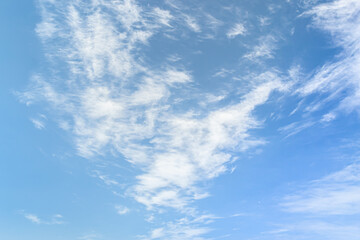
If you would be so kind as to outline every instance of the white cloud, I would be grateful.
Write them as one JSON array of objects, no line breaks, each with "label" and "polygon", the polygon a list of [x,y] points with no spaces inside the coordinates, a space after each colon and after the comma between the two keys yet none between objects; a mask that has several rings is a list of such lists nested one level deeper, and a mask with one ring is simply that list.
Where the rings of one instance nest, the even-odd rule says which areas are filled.
[{"label": "white cloud", "polygon": [[244,25],[240,23],[235,24],[229,31],[228,31],[226,35],[227,35],[227,37],[231,39],[232,38],[234,38],[238,36],[239,35],[244,35],[246,33],[246,29]]},{"label": "white cloud", "polygon": [[[290,85],[283,82],[276,70],[258,74],[251,74],[250,86],[237,90],[243,92],[233,97],[233,101],[225,106],[217,103],[228,96],[226,92],[204,94],[206,104],[198,103],[201,107],[187,105],[179,110],[181,101],[198,101],[197,91],[193,91],[198,85],[192,73],[179,63],[177,54],[158,66],[147,59],[143,52],[151,43],[152,38],[165,29],[175,35],[179,33],[174,29],[180,21],[194,32],[206,31],[198,24],[198,19],[188,14],[171,12],[157,7],[153,8],[140,7],[135,1],[128,0],[110,1],[93,1],[88,4],[82,0],[48,4],[41,0],[43,21],[37,26],[37,33],[44,43],[48,52],[56,67],[60,66],[66,76],[50,78],[39,75],[34,76],[31,88],[19,97],[28,104],[46,100],[59,117],[59,124],[66,130],[72,133],[75,145],[80,155],[87,158],[110,153],[121,156],[120,161],[127,161],[140,171],[127,193],[149,209],[172,208],[183,213],[192,212],[190,205],[193,201],[210,196],[199,184],[212,179],[228,170],[228,165],[235,160],[231,152],[240,152],[267,142],[263,139],[253,137],[249,130],[261,127],[262,123],[254,115],[254,110],[267,102],[274,91],[287,91]],[[307,13],[313,16],[314,26],[327,30],[333,35],[337,46],[343,47],[344,51],[334,62],[325,64],[296,92],[302,97],[315,93],[332,93],[323,101],[331,101],[340,91],[351,86],[353,93],[342,100],[339,109],[351,111],[358,106],[360,93],[359,74],[359,34],[352,30],[358,28],[359,4],[353,0],[321,5]],[[353,209],[360,208],[357,180],[354,170],[346,170],[337,177],[327,177],[309,184],[306,189],[284,199],[283,207],[290,213],[313,213],[325,215],[358,214]],[[212,229],[202,226],[211,222],[215,218],[193,214],[194,220],[184,219],[167,223],[149,233],[150,239],[199,239]],[[274,58],[277,40],[273,34],[259,38],[244,57],[253,61]],[[278,129],[289,137],[315,124],[315,121],[300,121]],[[120,185],[110,174],[94,171],[92,175],[112,187]],[[32,214],[26,214],[27,219],[38,224],[61,224],[61,216],[55,216],[47,222]],[[237,23],[226,33],[229,39],[248,33],[243,24]],[[205,14],[206,19],[214,30],[223,23],[212,16]],[[213,77],[225,77],[234,70],[220,69]],[[335,111],[322,116],[324,122],[329,122],[337,116]],[[118,214],[122,215],[130,212],[126,206],[115,206]],[[95,239],[98,235],[87,235],[78,239]],[[261,24],[266,25],[269,19],[259,18]],[[34,124],[40,128],[46,126],[34,120]],[[313,109],[306,109],[313,112],[318,108],[315,103]],[[349,228],[339,226],[338,231]],[[286,232],[283,227],[277,234]],[[297,74],[294,68],[290,74]],[[153,221],[155,217],[150,217],[148,221]],[[210,102],[211,108],[205,108]]]},{"label": "white cloud", "polygon": [[312,234],[322,239],[337,240],[357,240],[360,233],[360,228],[358,224],[347,224],[331,223],[324,221],[309,221],[307,222],[300,223],[296,225],[294,230],[298,231],[301,235],[301,232],[307,234]]},{"label": "white cloud", "polygon": [[[350,112],[359,109],[360,103],[360,69],[359,71],[360,55],[360,2],[356,0],[337,0],[332,2],[317,5],[307,12],[304,16],[311,16],[313,20],[313,27],[318,28],[330,34],[336,47],[341,48],[342,52],[333,59],[333,61],[325,64],[312,76],[308,82],[301,87],[298,91],[299,95],[306,96],[315,93],[319,93],[325,96],[319,101],[312,104],[318,106],[311,111],[319,110],[325,103],[336,100],[341,102],[336,107],[335,111],[339,111]],[[348,92],[343,98],[342,95],[344,91]]]},{"label": "white cloud", "polygon": [[244,57],[250,60],[254,61],[264,59],[269,59],[274,58],[274,51],[276,48],[276,42],[277,42],[276,38],[272,35],[268,35],[264,37],[262,37],[258,40],[259,44],[254,46],[250,52],[244,55]]},{"label": "white cloud", "polygon": [[22,210],[21,213],[24,217],[30,221],[35,224],[53,225],[55,225],[64,224],[63,217],[62,215],[58,214],[53,215],[50,220],[46,220],[40,219],[37,215],[23,212]]},{"label": "white cloud", "polygon": [[[135,199],[150,208],[156,206],[165,206],[183,209],[190,202],[207,194],[196,188],[196,183],[213,178],[226,171],[226,164],[231,160],[231,156],[223,151],[227,149],[234,149],[238,151],[243,151],[250,147],[265,143],[258,139],[252,139],[246,130],[260,126],[251,114],[255,107],[266,102],[271,92],[275,90],[284,90],[284,85],[277,79],[270,79],[266,82],[256,87],[249,93],[245,95],[240,103],[209,112],[205,118],[199,118],[190,112],[183,115],[175,115],[167,110],[167,106],[162,103],[170,94],[171,87],[175,84],[185,84],[191,81],[191,77],[185,72],[169,70],[159,75],[148,76],[135,92],[123,96],[117,96],[107,87],[93,87],[82,89],[77,95],[76,100],[65,104],[65,109],[72,111],[64,113],[73,115],[73,123],[72,130],[75,135],[78,150],[81,155],[89,157],[95,154],[103,154],[107,147],[115,148],[129,161],[137,165],[142,166],[144,173],[137,177],[138,183],[133,189]],[[98,172],[97,176],[107,184],[112,185],[117,183],[105,175]],[[137,143],[148,139],[150,143],[146,144]],[[151,94],[156,88],[159,95]]]},{"label": "white cloud", "polygon": [[135,25],[139,23],[143,20],[141,15],[142,11],[141,7],[138,6],[134,0],[124,0],[120,1],[109,1],[100,3],[98,2],[92,2],[98,6],[99,6],[103,4],[116,14],[116,17],[122,24],[127,30],[131,30],[134,26]]},{"label": "white cloud", "polygon": [[195,18],[189,15],[185,14],[183,14],[183,15],[185,22],[190,29],[195,32],[201,32],[201,29],[198,23]]},{"label": "white cloud", "polygon": [[224,24],[222,21],[209,14],[205,13],[205,16],[208,27],[214,31],[215,31],[221,26]]},{"label": "white cloud", "polygon": [[115,207],[118,214],[121,215],[127,214],[130,210],[130,209],[124,206],[117,205],[116,207]]},{"label": "white cloud", "polygon": [[40,130],[45,128],[45,124],[43,120],[41,119],[36,118],[32,118],[30,119],[32,123],[33,123],[36,128]]},{"label": "white cloud", "polygon": [[119,185],[119,184],[116,180],[112,179],[108,176],[104,174],[103,174],[99,171],[93,171],[91,174],[91,176],[98,178],[102,181],[107,185],[110,186],[115,185]]},{"label": "white cloud", "polygon": [[52,38],[56,33],[59,30],[56,22],[55,17],[51,12],[46,11],[46,9],[42,4],[41,9],[41,13],[43,21],[37,25],[35,30],[36,32],[40,37],[42,39],[46,40]]},{"label": "white cloud", "polygon": [[156,152],[147,156],[152,160],[145,173],[137,177],[139,181],[138,185],[134,189],[137,201],[141,202],[150,208],[153,206],[169,206],[181,209],[185,207],[189,201],[194,200],[194,192],[198,191],[195,187],[198,182],[213,178],[226,171],[226,163],[231,162],[231,155],[224,152],[225,149],[235,149],[240,152],[254,145],[264,144],[261,140],[252,139],[246,131],[250,128],[258,127],[257,121],[251,116],[251,113],[257,105],[265,103],[272,91],[277,89],[280,90],[285,87],[280,82],[274,81],[270,81],[259,86],[245,96],[243,101],[237,104],[220,109],[209,113],[208,116],[202,119],[196,119],[194,115],[174,116],[167,116],[166,122],[162,122],[161,133],[152,140],[153,148],[157,150]]},{"label": "white cloud", "polygon": [[169,27],[171,26],[170,23],[170,22],[173,18],[173,17],[169,11],[161,9],[157,7],[155,8],[154,8],[153,12],[158,19],[159,23],[160,23]]},{"label": "white cloud", "polygon": [[24,217],[30,221],[37,224],[43,223],[42,222],[36,215],[32,214],[25,214]]},{"label": "white cloud", "polygon": [[316,124],[315,123],[314,121],[301,121],[299,122],[294,122],[283,127],[279,128],[279,131],[287,135],[285,136],[288,137],[289,137],[298,133]]},{"label": "white cloud", "polygon": [[213,77],[221,77],[223,78],[230,74],[234,72],[233,70],[229,70],[224,68],[222,68],[214,74]]},{"label": "white cloud", "polygon": [[329,122],[333,121],[336,117],[336,114],[335,114],[331,112],[329,113],[328,113],[324,115],[323,116],[321,120],[321,122]]},{"label": "white cloud", "polygon": [[143,237],[143,239],[168,239],[181,240],[186,239],[203,240],[207,238],[200,237],[213,229],[199,225],[206,225],[210,223],[209,219],[213,219],[214,217],[210,215],[203,215],[195,219],[183,218],[176,221],[170,222],[166,224],[162,227],[157,228],[152,230],[148,237]]},{"label": "white cloud", "polygon": [[300,0],[298,4],[299,6],[304,8],[308,8],[315,5],[319,0]]},{"label": "white cloud", "polygon": [[77,238],[77,239],[84,240],[92,240],[101,239],[101,236],[99,234],[91,233],[89,234],[85,234]]},{"label": "white cloud", "polygon": [[309,239],[315,239],[338,240],[357,240],[360,233],[360,229],[358,223],[350,223],[346,224],[337,222],[331,222],[323,220],[309,220],[305,221],[298,221],[294,224],[285,224],[280,228],[270,231],[262,233],[265,238],[259,238],[262,239],[292,239],[296,240]]},{"label": "white cloud", "polygon": [[262,16],[264,17],[260,17],[258,18],[260,23],[260,26],[266,26],[270,24],[270,18],[268,17]]},{"label": "white cloud", "polygon": [[[195,80],[192,73],[176,62],[169,61],[159,67],[144,60],[143,49],[151,43],[150,39],[169,26],[173,18],[170,12],[157,8],[146,9],[139,6],[133,1],[92,1],[90,6],[84,1],[64,1],[43,9],[53,15],[57,26],[56,31],[48,34],[39,34],[45,44],[47,50],[56,66],[61,66],[63,78],[35,76],[31,88],[20,97],[28,104],[38,101],[47,101],[58,117],[59,124],[73,135],[74,143],[79,155],[88,158],[114,153],[122,157],[118,161],[128,161],[141,172],[135,178],[135,184],[126,192],[149,209],[169,207],[184,213],[190,211],[190,202],[209,196],[199,185],[218,176],[226,171],[229,163],[235,160],[230,153],[243,151],[265,143],[263,139],[252,137],[248,130],[263,126],[253,114],[255,109],[266,102],[274,91],[286,91],[288,87],[275,72],[267,72],[259,76],[255,76],[247,93],[238,94],[231,103],[225,106],[217,106],[215,103],[226,97],[226,92],[220,95],[208,94],[206,100],[214,105],[211,109],[196,106],[177,108],[181,100],[198,101]],[[190,221],[186,223],[170,223],[152,233],[153,238],[165,238],[173,235],[173,239],[201,239],[200,235],[206,233],[209,229],[198,226],[192,226]],[[275,40],[268,36],[266,46],[257,48],[247,58],[272,57],[272,48],[268,43]],[[184,19],[189,28],[196,32],[202,31],[195,18],[181,13],[173,19]],[[118,182],[108,174],[100,172],[91,173],[110,187],[118,186]],[[125,214],[129,211],[126,207],[117,206],[118,214]],[[239,35],[239,25],[230,36]],[[45,32],[46,28],[39,24],[38,28]],[[56,39],[56,45],[48,38]],[[42,21],[46,24],[48,20],[44,17]]]},{"label": "white cloud", "polygon": [[[312,21],[311,25],[312,27],[323,31],[331,36],[333,46],[339,49],[340,53],[307,76],[300,75],[305,80],[299,81],[294,93],[303,98],[298,106],[290,115],[298,111],[301,106],[307,99],[307,106],[303,108],[308,117],[311,113],[322,111],[326,108],[331,108],[321,115],[323,116],[318,121],[324,124],[331,122],[342,113],[347,114],[354,111],[360,112],[360,72],[359,68],[360,60],[360,2],[355,0],[337,0],[320,4],[314,6],[317,1],[303,1],[310,9],[305,12],[302,16],[311,17]],[[301,122],[293,123],[280,129],[283,132],[288,132],[288,136],[295,134],[315,124],[314,118],[311,120],[305,120]],[[311,100],[307,96],[318,96]]]},{"label": "white cloud", "polygon": [[205,107],[210,104],[215,104],[222,100],[226,98],[226,95],[218,95],[218,96],[211,94],[206,94],[204,97],[204,101],[199,102],[199,105],[203,106],[204,107]]},{"label": "white cloud", "polygon": [[326,215],[351,215],[360,214],[360,165],[356,163],[348,166],[342,170],[310,183],[304,190],[292,195],[287,196],[283,204],[282,205],[287,211],[292,212],[306,213]]},{"label": "white cloud", "polygon": [[357,240],[360,233],[359,223],[358,219],[360,212],[360,166],[358,162],[355,162],[338,171],[316,180],[311,181],[301,186],[297,186],[295,192],[284,197],[280,205],[286,213],[286,222],[279,224],[277,228],[263,233],[264,238],[259,239],[316,239],[339,240]]},{"label": "white cloud", "polygon": [[151,239],[157,239],[162,237],[166,234],[164,234],[164,229],[162,228],[156,228],[158,229],[154,229],[151,233]]}]

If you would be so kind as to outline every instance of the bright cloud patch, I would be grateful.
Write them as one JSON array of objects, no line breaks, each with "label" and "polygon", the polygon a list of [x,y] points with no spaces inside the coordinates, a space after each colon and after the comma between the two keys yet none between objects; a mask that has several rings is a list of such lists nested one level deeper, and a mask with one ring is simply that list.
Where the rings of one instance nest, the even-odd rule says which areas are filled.
[{"label": "bright cloud patch", "polygon": [[231,28],[227,34],[228,39],[229,38],[233,38],[239,35],[242,35],[246,33],[246,30],[243,24],[239,23],[235,25],[235,26]]}]

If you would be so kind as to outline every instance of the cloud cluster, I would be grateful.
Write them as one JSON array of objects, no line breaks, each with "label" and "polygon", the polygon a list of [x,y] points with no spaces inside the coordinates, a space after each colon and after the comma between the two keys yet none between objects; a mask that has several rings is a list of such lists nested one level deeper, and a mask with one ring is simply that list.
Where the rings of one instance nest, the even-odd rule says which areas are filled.
[{"label": "cloud cluster", "polygon": [[[160,66],[145,60],[149,57],[143,53],[157,34],[173,28],[172,20],[183,18],[188,26],[195,32],[201,31],[194,19],[184,13],[174,12],[157,7],[139,6],[134,0],[100,1],[66,1],[58,2],[43,0],[40,4],[43,20],[37,27],[37,33],[43,42],[49,57],[54,65],[52,78],[36,75],[29,90],[21,95],[21,99],[28,104],[42,100],[48,102],[58,117],[58,125],[73,134],[77,150],[80,155],[87,158],[112,153],[119,156],[119,161],[126,160],[143,172],[135,177],[136,184],[127,191],[138,201],[150,209],[157,207],[170,207],[184,211],[190,202],[208,196],[197,184],[213,178],[226,171],[226,165],[233,160],[232,152],[243,151],[251,147],[263,144],[264,140],[253,138],[248,130],[261,126],[253,115],[254,108],[265,103],[273,91],[285,91],[287,87],[276,74],[253,86],[247,94],[238,96],[238,101],[203,112],[204,103],[185,107],[180,104],[188,99],[198,100],[191,91],[196,81],[190,72],[175,62],[164,59],[164,63]],[[229,33],[231,38],[244,33],[245,29],[239,23]],[[107,184],[113,184],[105,174],[97,174]],[[258,57],[271,54],[266,52],[254,54]]]},{"label": "cloud cluster", "polygon": [[[292,84],[285,83],[276,70],[261,74],[252,74],[254,80],[246,93],[232,95],[230,101],[226,92],[219,94],[204,94],[204,99],[199,100],[196,89],[201,84],[191,71],[179,63],[176,55],[155,61],[149,51],[155,38],[161,42],[174,41],[183,37],[183,28],[189,29],[195,34],[202,32],[203,28],[195,16],[179,11],[175,5],[170,5],[169,9],[157,6],[141,6],[134,0],[85,1],[79,0],[54,1],[40,0],[42,19],[35,31],[44,44],[44,48],[52,66],[49,74],[34,75],[31,87],[19,97],[29,105],[37,101],[46,101],[57,117],[59,126],[72,134],[78,154],[86,158],[111,154],[117,157],[119,162],[126,161],[141,172],[134,176],[134,183],[127,191],[135,200],[150,209],[170,207],[182,212],[192,211],[188,208],[191,202],[209,196],[200,183],[214,178],[227,171],[227,165],[236,159],[233,154],[266,143],[263,139],[253,137],[249,131],[262,126],[253,112],[257,107],[267,103],[273,91],[287,92]],[[296,92],[302,98],[316,93],[326,97],[312,105],[314,110],[347,92],[335,110],[323,116],[323,121],[329,122],[335,118],[337,111],[352,111],[358,108],[360,92],[359,78],[360,48],[360,2],[355,0],[337,0],[332,3],[322,4],[308,11],[305,15],[313,17],[313,26],[324,30],[332,34],[335,44],[343,50],[333,61],[326,64],[305,81]],[[360,208],[356,173],[358,166],[354,165],[344,171],[311,184],[308,190],[287,198],[283,206],[290,212],[315,212],[321,214],[350,214],[354,206]],[[209,228],[191,227],[204,222],[184,219],[154,230],[151,234],[151,239],[163,239],[171,235],[173,239],[201,239],[201,235],[208,232]],[[274,58],[278,39],[270,33],[259,38],[243,57],[254,62]],[[290,136],[314,124],[293,123],[280,129]],[[247,33],[247,29],[239,23],[232,26],[225,34],[230,39]],[[119,183],[106,174],[94,171],[93,175],[109,186],[115,186]],[[213,76],[224,78],[235,71],[223,68]],[[214,23],[214,29],[224,23],[205,13],[206,21]],[[119,214],[127,214],[130,210],[124,206],[115,206]],[[36,215],[27,215],[28,219],[36,223],[42,222]],[[40,130],[46,126],[37,119],[31,119]],[[348,180],[345,176],[354,176]],[[212,103],[212,108],[205,108]],[[227,104],[217,104],[222,101]]]}]

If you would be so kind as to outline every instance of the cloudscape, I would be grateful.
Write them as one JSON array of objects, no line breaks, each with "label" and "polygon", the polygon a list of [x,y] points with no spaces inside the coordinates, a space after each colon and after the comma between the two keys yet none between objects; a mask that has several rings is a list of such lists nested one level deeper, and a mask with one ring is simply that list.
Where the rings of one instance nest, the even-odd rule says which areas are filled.
[{"label": "cloudscape", "polygon": [[1,158],[0,239],[9,240],[211,240],[219,239],[240,240],[360,240],[360,118],[360,0],[183,1],[177,0],[146,1],[142,0],[13,0],[0,3],[2,41],[1,52]]}]

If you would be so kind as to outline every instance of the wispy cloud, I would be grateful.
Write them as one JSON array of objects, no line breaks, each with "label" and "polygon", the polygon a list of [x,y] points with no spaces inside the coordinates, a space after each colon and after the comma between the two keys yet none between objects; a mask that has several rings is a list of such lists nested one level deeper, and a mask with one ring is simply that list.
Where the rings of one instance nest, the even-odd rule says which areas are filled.
[{"label": "wispy cloud", "polygon": [[267,232],[262,233],[263,237],[258,238],[261,239],[292,239],[296,240],[309,239],[314,239],[314,238],[330,240],[357,240],[360,233],[360,228],[358,227],[358,223],[350,223],[346,224],[339,222],[334,223],[322,220],[307,220],[305,221],[298,221],[294,224],[285,224],[280,228],[275,229]]},{"label": "wispy cloud", "polygon": [[201,27],[200,26],[194,17],[193,17],[189,15],[185,14],[183,15],[185,22],[190,29],[195,32],[199,32],[201,31]]},{"label": "wispy cloud", "polygon": [[35,128],[36,128],[40,130],[45,128],[45,124],[43,120],[38,118],[31,118],[30,121],[34,124]]},{"label": "wispy cloud", "polygon": [[349,215],[360,214],[360,166],[357,162],[348,166],[342,170],[310,183],[304,190],[299,192],[296,194],[287,196],[283,204],[284,207],[287,211],[292,212],[306,213],[328,215]]},{"label": "wispy cloud", "polygon": [[259,17],[258,19],[260,23],[260,26],[264,27],[265,26],[269,25],[271,20],[269,17],[262,16],[264,17]]},{"label": "wispy cloud", "polygon": [[159,23],[171,27],[170,22],[173,18],[173,17],[169,11],[161,9],[157,7],[155,7],[153,11],[154,15],[158,18]]},{"label": "wispy cloud", "polygon": [[[287,92],[289,87],[276,72],[254,73],[248,91],[236,94],[231,102],[225,105],[216,103],[227,97],[227,92],[204,94],[205,100],[214,106],[206,110],[199,100],[195,75],[179,63],[179,57],[164,57],[161,64],[155,63],[145,52],[154,37],[168,31],[175,36],[181,37],[184,32],[173,30],[180,25],[198,33],[204,30],[196,17],[187,14],[156,7],[140,6],[133,0],[115,1],[69,1],[56,2],[40,0],[43,19],[37,27],[37,33],[44,43],[53,68],[62,70],[61,76],[54,70],[52,77],[35,75],[29,90],[20,95],[21,100],[29,104],[39,101],[46,101],[57,115],[59,124],[72,134],[74,143],[79,155],[89,159],[110,154],[121,157],[118,161],[127,161],[139,172],[134,178],[135,182],[125,192],[150,210],[172,208],[182,213],[192,212],[191,202],[210,196],[200,185],[228,171],[228,165],[235,160],[233,152],[240,152],[267,143],[264,139],[252,136],[250,130],[263,126],[254,114],[256,108],[266,103],[273,92]],[[151,239],[191,239],[201,239],[202,235],[210,231],[209,227],[203,227],[211,220],[199,220],[199,213],[190,220],[188,218],[169,222],[149,233]],[[262,58],[272,58],[275,47],[275,37],[268,35],[258,43],[245,57],[251,60]],[[101,180],[109,187],[116,187],[120,183],[108,173],[94,170],[90,175]],[[243,25],[237,24],[226,34],[230,38],[245,34],[246,30]],[[128,214],[129,208],[120,205],[115,207],[118,214]],[[207,20],[219,27],[222,23],[211,15],[205,15]],[[222,69],[214,75],[223,77],[234,70]],[[191,100],[195,104],[184,106],[180,101]],[[28,216],[35,222],[43,222],[36,215]],[[89,235],[86,239],[92,239],[97,236]],[[179,24],[181,18],[183,23]]]},{"label": "wispy cloud", "polygon": [[334,240],[357,240],[360,232],[358,217],[360,213],[360,166],[357,161],[336,172],[330,174],[319,179],[308,182],[300,186],[292,193],[284,197],[280,205],[282,210],[286,212],[286,216],[287,222],[278,225],[278,227],[270,231],[263,232],[264,239],[312,239],[316,238]]},{"label": "wispy cloud", "polygon": [[21,213],[26,219],[35,224],[39,224],[52,225],[64,224],[63,217],[62,215],[58,214],[53,215],[50,220],[46,220],[42,219],[36,215],[35,214],[27,213],[23,211],[21,211]]},{"label": "wispy cloud", "polygon": [[227,37],[231,39],[232,38],[234,38],[238,36],[239,35],[244,35],[246,33],[246,29],[244,25],[242,23],[238,23],[236,24],[228,31],[226,35],[227,35]]},{"label": "wispy cloud", "polygon": [[139,184],[135,187],[136,199],[149,207],[158,205],[171,206],[177,208],[181,208],[198,195],[195,186],[197,182],[213,178],[226,171],[226,164],[231,160],[231,156],[222,150],[235,148],[239,151],[245,150],[252,146],[256,146],[264,142],[257,139],[251,139],[251,136],[246,133],[249,128],[257,127],[259,123],[250,115],[256,106],[262,104],[266,101],[273,90],[280,89],[284,87],[280,82],[271,81],[259,86],[245,96],[243,101],[238,104],[214,111],[209,113],[207,117],[202,119],[197,119],[192,115],[176,116],[168,117],[168,121],[164,123],[164,133],[158,136],[153,140],[154,146],[158,151],[152,156],[153,160],[146,174],[138,176]]},{"label": "wispy cloud", "polygon": [[317,123],[313,121],[308,120],[310,121],[296,122],[294,122],[285,126],[284,126],[280,128],[279,129],[280,132],[286,135],[286,137],[289,137],[298,133],[310,127],[311,127]]},{"label": "wispy cloud", "polygon": [[[358,110],[360,105],[360,72],[358,67],[360,60],[360,36],[358,33],[360,22],[360,5],[359,1],[353,0],[348,1],[344,0],[337,0],[316,5],[316,1],[302,1],[308,9],[301,17],[311,17],[312,21],[310,27],[319,29],[331,36],[333,48],[337,48],[341,51],[331,59],[306,76],[299,70],[294,74],[303,79],[302,81],[296,80],[294,94],[302,98],[297,107],[289,114],[291,115],[302,110],[306,113],[301,121],[295,122],[278,129],[289,136],[296,134],[305,129],[314,125],[318,122],[324,124],[328,124],[342,114],[347,114]],[[313,114],[326,110],[326,112],[322,113],[320,119],[316,119]]]},{"label": "wispy cloud", "polygon": [[43,222],[35,215],[33,214],[25,214],[24,217],[33,223],[39,224]]},{"label": "wispy cloud", "polygon": [[[124,158],[143,171],[136,178],[137,183],[130,189],[131,195],[139,202],[151,209],[155,207],[171,207],[183,212],[192,201],[209,196],[197,184],[213,178],[226,171],[228,163],[233,160],[229,151],[244,151],[251,147],[264,144],[264,140],[254,138],[248,133],[249,129],[261,126],[252,113],[256,107],[265,103],[273,91],[285,91],[287,86],[278,78],[270,78],[260,84],[254,84],[249,93],[242,95],[238,102],[206,112],[201,117],[190,110],[186,110],[179,113],[169,106],[176,106],[176,99],[182,96],[179,86],[185,89],[194,82],[191,73],[175,62],[169,61],[164,67],[155,68],[142,60],[141,50],[161,28],[169,28],[173,13],[159,8],[142,8],[133,0],[104,2],[94,1],[89,5],[81,1],[65,1],[60,3],[40,2],[45,15],[55,16],[51,20],[56,21],[57,31],[42,37],[50,54],[61,63],[66,63],[69,80],[45,81],[40,75],[35,77],[31,89],[21,96],[26,103],[44,99],[56,110],[62,125],[66,122],[67,129],[73,133],[76,146],[80,155],[89,158],[96,155],[104,155],[111,151],[119,152]],[[194,31],[200,31],[194,17],[178,13]],[[108,185],[117,185],[115,181],[105,174],[93,173]],[[59,46],[53,47],[49,35],[60,43],[62,51],[58,51]],[[51,21],[45,16],[42,22]],[[262,53],[257,55],[270,55],[270,53]]]},{"label": "wispy cloud", "polygon": [[213,229],[205,226],[212,222],[212,219],[214,219],[214,216],[208,215],[202,215],[198,217],[190,219],[188,217],[180,219],[179,220],[167,223],[165,226],[159,228],[153,229],[147,237],[143,236],[143,239],[172,239],[176,240],[189,239],[203,240],[208,238],[201,237],[205,234],[208,233]]},{"label": "wispy cloud", "polygon": [[269,59],[274,58],[274,51],[275,51],[277,47],[276,46],[277,38],[272,35],[268,35],[264,37],[260,37],[258,45],[252,46],[252,48],[250,52],[244,55],[244,57],[250,60],[255,61],[261,60],[264,59]]},{"label": "wispy cloud", "polygon": [[126,206],[117,205],[115,208],[118,214],[121,215],[127,214],[130,210],[129,208],[125,207]]},{"label": "wispy cloud", "polygon": [[234,70],[224,69],[226,68],[222,68],[214,74],[213,77],[221,77],[223,78],[230,74],[234,72]]},{"label": "wispy cloud", "polygon": [[205,13],[205,16],[206,22],[208,26],[209,27],[214,31],[216,31],[219,27],[223,25],[224,23],[220,20],[211,15],[212,14]]},{"label": "wispy cloud", "polygon": [[[332,2],[317,5],[303,15],[307,16],[311,16],[313,21],[312,26],[322,30],[330,34],[336,47],[341,48],[341,53],[336,56],[333,60],[325,64],[319,69],[315,73],[306,84],[299,89],[298,93],[304,96],[316,93],[322,94],[325,97],[312,104],[318,107],[312,110],[319,110],[324,104],[336,100],[338,102],[340,97],[340,103],[335,107],[334,111],[350,112],[358,109],[360,102],[360,88],[359,81],[360,71],[358,67],[360,60],[360,13],[360,2],[355,0],[337,0]],[[343,98],[342,94],[345,90],[347,93]]]},{"label": "wispy cloud", "polygon": [[[72,134],[75,147],[80,155],[88,159],[109,154],[120,157],[117,161],[128,161],[137,171],[133,183],[125,193],[150,210],[171,208],[187,217],[164,223],[151,231],[145,239],[201,239],[212,230],[208,226],[216,217],[195,213],[191,205],[195,201],[210,196],[201,183],[211,180],[228,171],[229,165],[236,159],[235,154],[266,143],[266,139],[252,136],[251,130],[262,127],[263,123],[256,118],[255,111],[259,106],[266,104],[274,92],[288,93],[289,85],[277,70],[251,73],[249,86],[233,90],[232,100],[227,102],[229,92],[204,93],[199,101],[197,75],[181,63],[182,55],[171,53],[157,62],[148,53],[154,38],[164,33],[171,34],[173,42],[184,37],[184,31],[206,34],[212,33],[225,24],[212,15],[203,12],[202,17],[181,11],[174,5],[156,7],[138,4],[132,0],[106,1],[87,1],[79,0],[53,1],[39,0],[42,20],[37,26],[36,31],[51,62],[52,76],[38,74],[33,76],[32,83],[27,91],[19,95],[20,99],[28,105],[44,100],[56,114],[59,125]],[[331,3],[322,4],[309,10],[305,15],[312,17],[314,27],[322,29],[331,34],[337,47],[341,47],[343,52],[302,81],[296,81],[297,88],[295,95],[304,99],[313,94],[319,94],[321,100],[314,103],[304,111],[314,112],[326,103],[338,99],[343,91],[349,92],[331,112],[322,114],[322,123],[329,122],[336,118],[338,111],[355,111],[360,104],[359,64],[360,60],[360,3],[354,0],[338,0]],[[326,216],[359,214],[360,204],[359,165],[353,164],[343,170],[308,184],[301,190],[289,195],[283,200],[282,207],[287,213]],[[336,226],[331,222],[319,220],[311,223],[303,221],[296,227],[288,225],[267,234],[285,234],[296,231],[318,232],[319,236],[331,236],[324,231],[332,232],[335,237],[346,231],[352,232],[344,235],[352,239],[359,231],[358,227],[340,225]],[[249,44],[243,60],[254,62],[275,58],[279,38],[272,33],[261,37]],[[314,119],[291,123],[278,129],[288,137],[316,124]],[[229,39],[247,35],[247,30],[243,23],[237,23],[221,32]],[[108,172],[94,171],[90,175],[97,178],[110,188],[119,186],[119,181]],[[62,224],[62,216],[57,214],[47,221],[34,214],[24,214],[24,217],[35,224]],[[233,69],[214,68],[218,70],[213,76],[223,78],[237,71]],[[45,127],[44,118],[39,117],[30,119],[39,130]],[[119,215],[129,214],[130,209],[118,204],[115,209]],[[259,17],[260,26],[269,25],[269,18]],[[307,102],[303,99],[290,115],[294,114]],[[78,239],[97,239],[99,235],[89,234]],[[147,220],[153,223],[155,218],[152,214]],[[204,27],[202,20],[210,25]]]},{"label": "wispy cloud", "polygon": [[107,175],[103,174],[99,171],[95,170],[96,171],[93,171],[90,175],[99,179],[104,183],[109,186],[114,185],[119,185],[119,183],[115,180],[111,178]]},{"label": "wispy cloud", "polygon": [[89,234],[85,234],[77,238],[77,239],[82,240],[91,240],[102,239],[101,235],[95,233],[91,233]]}]

